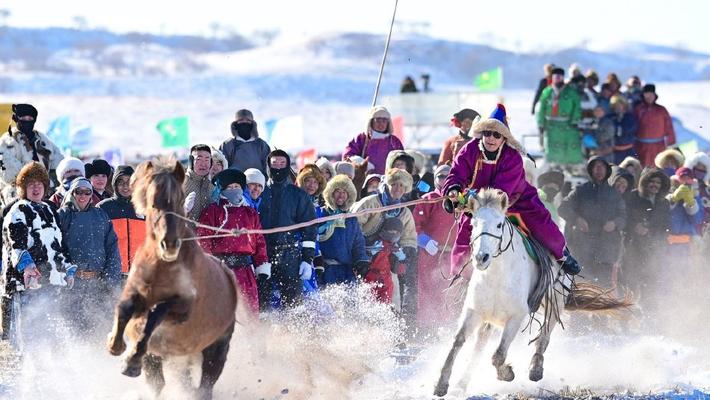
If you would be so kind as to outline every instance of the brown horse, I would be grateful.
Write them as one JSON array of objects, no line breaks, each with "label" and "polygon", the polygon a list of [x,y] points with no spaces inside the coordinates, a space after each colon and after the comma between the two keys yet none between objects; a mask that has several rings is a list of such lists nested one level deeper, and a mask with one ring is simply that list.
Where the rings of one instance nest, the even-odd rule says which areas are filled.
[{"label": "brown horse", "polygon": [[240,294],[237,288],[233,273],[216,259],[205,254],[195,241],[183,241],[182,238],[195,236],[182,218],[184,197],[181,186],[186,174],[181,164],[173,159],[149,161],[140,164],[130,182],[134,190],[132,198],[137,213],[146,215],[146,240],[136,254],[117,308],[112,331],[109,335],[108,346],[111,355],[120,355],[125,351],[126,345],[123,338],[125,333],[132,345],[127,354],[122,374],[137,377],[145,366],[147,381],[158,395],[165,384],[162,368],[163,359],[170,356],[202,355],[202,374],[198,395],[203,398],[211,398],[213,387],[223,369],[235,323],[235,312]]}]

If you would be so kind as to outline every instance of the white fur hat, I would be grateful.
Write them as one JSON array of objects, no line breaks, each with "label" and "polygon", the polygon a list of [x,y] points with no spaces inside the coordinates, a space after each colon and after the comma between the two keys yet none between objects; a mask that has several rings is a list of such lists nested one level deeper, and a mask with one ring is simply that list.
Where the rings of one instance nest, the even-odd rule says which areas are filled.
[{"label": "white fur hat", "polygon": [[244,171],[246,178],[246,182],[247,184],[251,183],[255,183],[259,184],[263,187],[265,187],[265,181],[266,183],[265,177],[260,170],[254,168],[250,168]]},{"label": "white fur hat", "polygon": [[80,171],[82,177],[85,177],[85,166],[83,162],[77,158],[73,157],[64,157],[60,162],[55,170],[58,182],[63,182],[65,172],[71,170],[75,169]]}]

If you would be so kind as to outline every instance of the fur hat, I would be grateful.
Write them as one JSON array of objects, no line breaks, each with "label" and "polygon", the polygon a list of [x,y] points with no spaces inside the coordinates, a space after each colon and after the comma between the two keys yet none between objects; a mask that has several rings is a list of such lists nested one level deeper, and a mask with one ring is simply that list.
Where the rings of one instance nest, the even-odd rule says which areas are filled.
[{"label": "fur hat", "polygon": [[252,112],[250,110],[246,109],[239,109],[235,114],[235,120],[237,120],[241,118],[247,118],[253,121],[254,121],[254,117]]},{"label": "fur hat", "polygon": [[321,194],[325,188],[326,184],[326,181],[324,176],[316,164],[306,164],[299,172],[296,178],[296,184],[299,188],[304,189],[306,179],[310,177],[315,179],[318,183],[318,188],[314,195],[317,196]]},{"label": "fur hat", "polygon": [[634,176],[630,172],[624,168],[618,167],[614,166],[616,167],[612,167],[613,172],[609,180],[609,184],[613,186],[618,179],[623,179],[627,181],[627,185],[628,187],[627,191],[631,191],[634,187],[636,180]]},{"label": "fur hat", "polygon": [[404,161],[406,165],[406,171],[411,174],[415,173],[414,172],[415,164],[415,159],[409,154],[403,150],[393,150],[388,153],[386,160],[386,172],[393,168],[394,162],[400,159]]},{"label": "fur hat", "polygon": [[27,116],[31,116],[35,120],[37,119],[38,113],[37,109],[33,105],[29,104],[13,104],[12,106],[13,120],[16,121],[15,117],[16,118]]},{"label": "fur hat", "polygon": [[348,198],[345,204],[341,209],[345,210],[349,210],[352,205],[354,204],[357,199],[357,194],[355,186],[350,179],[343,175],[338,175],[334,177],[327,183],[323,192],[323,196],[326,206],[332,210],[336,210],[340,207],[336,206],[333,196],[334,192],[338,189],[342,189],[346,191],[348,195]]},{"label": "fur hat", "polygon": [[654,160],[655,166],[659,168],[663,168],[666,163],[672,159],[675,160],[678,165],[681,166],[684,164],[685,158],[681,152],[673,148],[669,148],[657,154]]},{"label": "fur hat", "polygon": [[683,165],[688,168],[693,169],[699,164],[701,164],[705,167],[707,171],[703,179],[706,183],[710,185],[710,157],[708,154],[701,152],[697,152],[692,155],[686,159]]},{"label": "fur hat", "polygon": [[414,169],[413,174],[423,175],[425,173],[427,161],[427,156],[419,150],[411,149],[406,149],[405,151],[408,155],[412,157],[414,161]]},{"label": "fur hat", "polygon": [[537,186],[541,188],[546,185],[551,183],[557,185],[559,191],[563,188],[565,179],[564,173],[558,170],[548,170],[538,176],[537,181]]},{"label": "fur hat", "polygon": [[77,158],[73,157],[64,157],[59,163],[55,170],[56,175],[58,182],[63,182],[65,172],[71,170],[75,169],[80,171],[81,176],[85,176],[85,166],[83,162]]},{"label": "fur hat", "polygon": [[472,127],[472,130],[476,136],[480,137],[483,131],[491,131],[500,133],[506,140],[506,144],[524,155],[527,154],[526,153],[523,147],[513,136],[508,126],[507,120],[507,116],[505,108],[502,104],[498,104],[489,118],[481,120]]},{"label": "fur hat", "polygon": [[[361,164],[365,161],[361,156],[357,155],[353,155],[353,156],[348,157],[350,161],[353,165],[357,164]],[[368,161],[367,171],[370,171],[375,169],[374,164]]]},{"label": "fur hat", "polygon": [[451,165],[447,164],[444,164],[440,165],[435,168],[433,173],[434,177],[436,177],[440,175],[447,175],[450,173],[451,169]]},{"label": "fur hat", "polygon": [[244,171],[245,176],[247,185],[251,183],[261,184],[262,188],[266,187],[266,181],[265,177],[261,171],[255,168],[250,168]]},{"label": "fur hat", "polygon": [[656,177],[661,180],[661,187],[658,196],[662,197],[666,195],[670,188],[670,179],[665,173],[662,169],[656,168],[647,168],[643,170],[643,171],[639,180],[638,187],[639,192],[643,195],[645,195],[645,187],[650,179]]},{"label": "fur hat", "polygon": [[215,186],[220,188],[221,190],[225,190],[227,186],[233,183],[238,183],[242,190],[246,190],[246,178],[245,174],[241,171],[237,169],[224,169],[214,176],[211,181]]},{"label": "fur hat", "polygon": [[334,168],[336,175],[343,174],[350,178],[351,179],[353,179],[355,174],[355,169],[352,163],[351,163],[347,161],[339,161],[335,163]]},{"label": "fur hat", "polygon": [[635,183],[639,181],[641,173],[643,169],[640,161],[636,158],[631,156],[627,156],[619,165],[620,168],[628,169],[628,167],[633,167],[636,172],[632,175],[634,175]]},{"label": "fur hat", "polygon": [[85,177],[90,179],[93,175],[102,174],[106,175],[107,177],[110,176],[113,170],[109,163],[105,160],[101,159],[96,159],[89,163],[85,164]]},{"label": "fur hat", "polygon": [[334,177],[336,174],[335,170],[332,164],[328,159],[324,157],[320,157],[315,163],[323,173],[327,170],[330,174],[330,178]]},{"label": "fur hat", "polygon": [[33,161],[23,166],[16,178],[16,185],[19,197],[26,200],[26,193],[27,185],[32,181],[40,181],[44,186],[46,195],[49,188],[49,176],[45,167],[39,162]]},{"label": "fur hat", "polygon": [[228,162],[226,158],[222,152],[216,148],[212,147],[211,148],[212,166],[216,163],[220,163],[223,167],[223,169],[227,169],[228,167]]},{"label": "fur hat", "polygon": [[384,179],[387,186],[390,187],[395,183],[399,182],[403,184],[405,193],[411,192],[413,184],[413,179],[411,175],[407,171],[397,168],[391,168],[386,174]]},{"label": "fur hat", "polygon": [[389,119],[388,125],[385,133],[389,134],[393,134],[393,127],[391,119],[391,115],[389,111],[383,106],[374,106],[370,111],[369,117],[367,125],[365,132],[370,135],[372,131],[371,125],[374,118],[385,118]]}]

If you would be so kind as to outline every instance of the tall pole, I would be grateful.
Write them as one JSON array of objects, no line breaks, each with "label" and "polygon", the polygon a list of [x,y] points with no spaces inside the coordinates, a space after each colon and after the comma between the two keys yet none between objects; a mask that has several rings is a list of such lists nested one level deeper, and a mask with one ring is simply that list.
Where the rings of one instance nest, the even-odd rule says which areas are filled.
[{"label": "tall pole", "polygon": [[386,43],[379,72],[376,86],[372,102],[373,107],[376,105],[380,87],[383,72],[385,64],[389,46],[396,14],[397,7],[398,3],[398,0],[395,0],[395,3],[391,22],[389,32]]}]

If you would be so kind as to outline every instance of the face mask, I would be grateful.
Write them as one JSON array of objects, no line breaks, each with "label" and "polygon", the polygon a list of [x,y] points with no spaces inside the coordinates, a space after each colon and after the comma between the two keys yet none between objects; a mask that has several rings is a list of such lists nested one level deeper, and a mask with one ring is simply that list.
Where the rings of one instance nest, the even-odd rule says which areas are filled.
[{"label": "face mask", "polygon": [[663,168],[663,170],[666,174],[668,176],[672,176],[675,174],[676,168],[670,167],[665,167],[667,168]]},{"label": "face mask", "polygon": [[277,183],[285,182],[289,175],[289,168],[285,168],[277,169],[271,167],[269,168],[270,174],[270,176],[273,181]]},{"label": "face mask", "polygon": [[67,191],[68,191],[74,179],[75,179],[79,176],[69,176],[71,177],[66,177],[62,183],[63,188]]},{"label": "face mask", "polygon": [[35,122],[36,121],[28,121],[18,120],[16,123],[18,130],[26,134],[29,134],[33,133]]},{"label": "face mask", "polygon": [[237,123],[236,126],[236,130],[239,137],[245,140],[247,140],[251,139],[252,135],[252,129],[253,125],[251,123],[247,123],[241,122],[243,123]]},{"label": "face mask", "polygon": [[224,190],[221,192],[221,196],[225,197],[230,203],[236,205],[241,203],[243,198],[243,190],[240,188],[236,188],[232,189],[228,189]]}]

